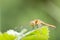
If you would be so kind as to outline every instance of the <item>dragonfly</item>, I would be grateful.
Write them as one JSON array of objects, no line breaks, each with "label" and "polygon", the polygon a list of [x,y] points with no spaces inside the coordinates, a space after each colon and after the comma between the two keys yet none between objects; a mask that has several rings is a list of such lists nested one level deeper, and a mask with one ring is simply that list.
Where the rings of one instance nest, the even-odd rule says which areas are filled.
[{"label": "dragonfly", "polygon": [[30,23],[30,24],[34,29],[35,26],[40,27],[44,25],[49,27],[56,28],[56,26],[46,23],[38,19],[34,19],[36,20],[32,20]]}]

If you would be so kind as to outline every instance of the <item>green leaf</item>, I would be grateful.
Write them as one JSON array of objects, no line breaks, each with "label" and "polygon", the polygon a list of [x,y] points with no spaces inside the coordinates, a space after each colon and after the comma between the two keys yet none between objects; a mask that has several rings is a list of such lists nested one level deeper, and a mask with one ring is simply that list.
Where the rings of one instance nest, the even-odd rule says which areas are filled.
[{"label": "green leaf", "polygon": [[49,36],[49,31],[47,26],[43,26],[42,28],[37,29],[33,32],[21,39],[24,40],[48,40]]},{"label": "green leaf", "polygon": [[16,37],[12,35],[6,34],[8,33],[2,33],[4,34],[0,34],[0,40],[14,40]]}]

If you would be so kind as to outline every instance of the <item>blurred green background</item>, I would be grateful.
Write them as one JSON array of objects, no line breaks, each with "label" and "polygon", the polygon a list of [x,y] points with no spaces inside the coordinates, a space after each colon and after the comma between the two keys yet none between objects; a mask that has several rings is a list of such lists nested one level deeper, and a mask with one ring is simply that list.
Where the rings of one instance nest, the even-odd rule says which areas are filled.
[{"label": "blurred green background", "polygon": [[9,29],[13,29],[18,26],[23,25],[21,26],[28,25],[29,22],[34,19],[40,19],[45,22],[51,24],[55,25],[56,27],[56,29],[51,28],[50,31],[51,31],[50,34],[50,40],[60,40],[60,26],[59,28],[60,24],[60,0],[0,0],[0,5],[1,3],[0,10],[1,8],[0,13],[0,20],[1,18],[0,23],[0,31],[4,32],[8,30]]}]

